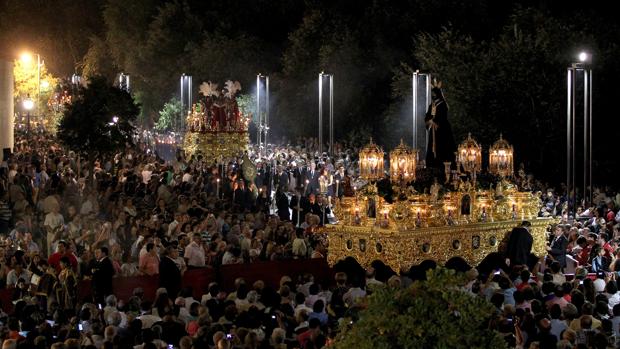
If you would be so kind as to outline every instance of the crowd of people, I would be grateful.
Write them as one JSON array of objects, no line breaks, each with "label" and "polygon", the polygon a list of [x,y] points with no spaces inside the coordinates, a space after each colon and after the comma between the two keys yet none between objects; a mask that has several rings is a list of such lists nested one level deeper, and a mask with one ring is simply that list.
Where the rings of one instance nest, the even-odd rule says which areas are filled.
[{"label": "crowd of people", "polygon": [[487,298],[496,308],[497,315],[492,324],[505,338],[510,347],[527,348],[620,348],[620,273],[620,221],[618,196],[595,189],[593,204],[584,210],[579,208],[573,218],[566,210],[565,199],[555,197],[551,191],[543,196],[541,215],[557,214],[560,223],[550,226],[546,255],[536,257],[531,253],[532,239],[527,222],[512,231],[503,256],[490,256],[476,269],[471,270],[471,281],[465,289]]},{"label": "crowd of people", "polygon": [[[332,173],[342,180],[340,195],[344,193],[345,168],[353,165],[349,152],[343,152],[338,161],[318,154],[312,141],[302,141],[298,147],[271,147],[270,157],[257,161],[255,179],[243,174],[241,162],[233,161],[215,166],[207,165],[200,157],[186,158],[181,155],[175,161],[165,162],[142,144],[109,157],[85,159],[64,148],[49,134],[34,132],[27,136],[18,133],[14,153],[0,166],[0,287],[10,294],[14,311],[2,317],[3,338],[14,340],[22,346],[48,346],[76,336],[70,332],[78,330],[79,343],[123,347],[130,341],[132,345],[162,344],[180,346],[180,338],[162,338],[168,330],[160,331],[150,340],[140,332],[118,342],[130,328],[131,321],[152,313],[140,328],[150,329],[153,323],[171,321],[183,324],[176,334],[195,335],[200,327],[202,340],[217,347],[220,338],[211,336],[218,328],[230,335],[230,309],[224,314],[231,300],[254,299],[263,311],[266,305],[273,316],[279,308],[263,290],[245,284],[247,296],[241,298],[242,289],[228,297],[223,290],[214,291],[195,304],[185,296],[187,306],[179,305],[181,293],[181,277],[186,270],[232,264],[326,257],[326,238],[314,231],[328,219],[335,219],[330,209],[332,197],[336,195]],[[142,300],[117,304],[113,300],[112,277],[160,274],[160,289],[156,300]],[[256,339],[244,341],[243,331],[224,343],[254,347],[291,338],[291,327],[286,335],[276,331],[270,339],[274,327],[261,318],[250,323],[271,326]],[[89,299],[78,299],[77,285],[82,280],[90,280],[93,293]],[[105,337],[106,326],[117,330],[119,336]],[[298,284],[286,283],[293,295],[297,294]],[[112,318],[122,313],[122,326]],[[249,153],[254,160],[259,149],[251,149]],[[189,330],[190,317],[194,320],[194,331]],[[207,301],[212,298],[215,305],[209,310]],[[303,283],[309,289],[311,277]],[[225,326],[215,326],[222,321],[226,322]],[[197,326],[199,315],[203,321]]]},{"label": "crowd of people", "polygon": [[[288,146],[271,146],[259,160],[259,149],[251,148],[249,154],[256,164],[256,175],[251,179],[241,162],[233,161],[212,166],[198,157],[177,156],[176,160],[166,162],[140,144],[108,157],[85,159],[59,145],[52,136],[41,134],[17,135],[15,152],[0,166],[0,287],[10,294],[13,312],[0,314],[3,348],[165,348],[320,348],[331,343],[342,318],[359,308],[358,302],[376,286],[404,287],[417,277],[397,274],[377,265],[366,270],[348,269],[337,273],[331,285],[316,283],[311,274],[283,276],[278,287],[237,279],[234,291],[212,282],[201,299],[193,299],[191,289],[181,288],[181,279],[186,270],[233,264],[325,257],[328,249],[325,237],[316,231],[325,223],[338,221],[331,210],[336,198],[351,194],[353,186],[360,185],[355,175],[357,150],[338,144],[332,157],[317,152],[316,140],[304,139]],[[547,348],[552,336],[567,349],[583,344],[593,346],[603,339],[612,344],[619,328],[620,298],[615,278],[620,216],[615,216],[619,198],[597,192],[594,206],[579,211],[578,219],[568,219],[552,231],[548,259],[514,258],[508,265],[497,263],[505,272],[497,274],[480,269],[470,269],[471,282],[463,289],[487,298],[498,308],[494,324],[512,345]],[[159,275],[160,286],[155,299],[149,299],[137,288],[130,299],[117,299],[111,284],[114,276]],[[550,191],[543,194],[541,215],[563,215],[565,198]],[[78,297],[77,286],[81,280],[90,280],[93,293],[85,298]],[[599,273],[597,280],[587,279],[587,272]],[[564,279],[573,274],[573,282]],[[563,322],[566,329],[557,331]]]}]

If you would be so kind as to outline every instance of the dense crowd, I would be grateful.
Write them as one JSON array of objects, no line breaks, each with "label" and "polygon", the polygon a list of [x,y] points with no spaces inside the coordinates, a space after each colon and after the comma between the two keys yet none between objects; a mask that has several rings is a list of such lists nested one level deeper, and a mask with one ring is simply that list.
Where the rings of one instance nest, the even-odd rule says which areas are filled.
[{"label": "dense crowd", "polygon": [[[267,306],[270,314],[266,321],[258,318],[251,321],[252,329],[265,329],[247,337],[250,347],[282,341],[292,336],[291,327],[285,335],[276,330],[272,335],[276,311],[279,318],[284,316],[265,290],[249,285],[237,290],[230,297],[215,285],[208,287],[212,291],[195,304],[181,292],[181,276],[187,270],[231,264],[326,257],[326,239],[315,230],[326,221],[335,219],[330,209],[335,191],[334,175],[342,180],[340,195],[345,191],[346,168],[353,165],[349,152],[342,152],[337,161],[314,151],[316,145],[310,140],[304,140],[294,147],[270,147],[268,156],[256,161],[259,149],[250,149],[249,156],[257,163],[254,178],[244,175],[241,161],[234,160],[214,166],[208,165],[199,157],[185,158],[181,153],[173,162],[165,162],[143,143],[112,156],[85,159],[63,148],[50,135],[34,132],[28,136],[18,135],[13,155],[0,168],[0,286],[11,294],[15,311],[2,319],[4,338],[14,339],[25,347],[44,340],[46,346],[77,336],[70,332],[77,330],[79,342],[100,347],[107,341],[117,346],[145,344],[152,341],[138,333],[118,344],[120,336],[105,337],[106,326],[126,335],[132,321],[142,317],[144,329],[151,329],[153,323],[159,323],[165,329],[154,334],[155,343],[178,346],[181,337],[165,337],[167,322],[182,323],[176,334],[195,336],[200,328],[200,339],[217,346],[220,338],[211,336],[218,329],[231,334],[229,301],[253,300],[261,311]],[[158,275],[161,287],[155,301],[137,298],[117,305],[112,290],[112,276]],[[77,285],[82,280],[90,280],[93,293],[91,299],[78,299]],[[309,274],[304,281],[307,298],[318,294]],[[242,345],[246,336],[242,331],[224,343]],[[299,293],[295,279],[286,283],[292,295]],[[307,315],[311,313],[313,302],[301,302],[309,304]],[[188,327],[190,318],[194,320],[193,331]],[[114,320],[121,313],[122,325]],[[289,322],[299,324],[292,315]],[[225,326],[215,326],[223,321]]]},{"label": "dense crowd", "polygon": [[[597,191],[593,205],[585,210],[579,210],[576,219],[567,220],[567,212],[559,223],[550,228],[546,254],[538,258],[531,253],[532,238],[526,225],[512,230],[505,253],[506,259],[489,257],[476,269],[469,271],[472,280],[465,288],[488,299],[496,308],[497,316],[491,325],[503,334],[510,347],[527,348],[614,348],[620,347],[620,260],[620,217],[618,210],[617,196]],[[545,215],[557,209],[560,202],[548,192],[540,215]]]},{"label": "dense crowd", "polygon": [[[361,185],[355,175],[355,148],[337,144],[332,157],[317,152],[316,139],[300,139],[294,145],[270,146],[259,160],[259,149],[251,148],[248,155],[256,165],[256,173],[238,160],[211,166],[198,157],[184,157],[180,152],[174,161],[163,161],[143,143],[108,157],[85,159],[65,149],[47,134],[18,135],[14,154],[0,168],[0,287],[7,289],[14,304],[11,314],[1,313],[3,348],[130,348],[208,348],[320,348],[332,341],[342,317],[358,310],[358,302],[376,286],[404,287],[414,279],[425,276],[411,272],[399,276],[378,264],[365,270],[350,268],[337,273],[331,285],[318,284],[311,274],[283,276],[276,289],[260,281],[250,284],[238,278],[234,290],[226,290],[216,283],[209,284],[208,293],[194,300],[191,289],[181,289],[181,277],[186,270],[233,264],[325,257],[328,248],[325,237],[317,231],[321,225],[338,220],[330,211],[336,197],[350,195],[353,186]],[[620,255],[616,211],[620,198],[597,190],[593,206],[578,210],[577,220],[567,216],[566,197],[550,190],[543,193],[541,215],[565,216],[565,221],[552,231],[548,259],[537,260],[526,252],[510,254],[511,263],[494,263],[503,270],[499,275],[479,267],[466,272],[472,279],[463,289],[489,299],[498,309],[493,324],[513,346],[547,348],[547,342],[564,343],[567,349],[583,343],[592,346],[604,339],[614,344],[620,321],[620,294],[615,281],[616,257]],[[139,287],[128,300],[117,299],[111,286],[113,276],[159,275],[160,286],[155,299],[147,299]],[[76,287],[81,280],[90,280],[93,294],[79,299]],[[534,190],[548,187],[522,175],[520,186]],[[595,281],[586,277],[588,272],[599,273]]]}]

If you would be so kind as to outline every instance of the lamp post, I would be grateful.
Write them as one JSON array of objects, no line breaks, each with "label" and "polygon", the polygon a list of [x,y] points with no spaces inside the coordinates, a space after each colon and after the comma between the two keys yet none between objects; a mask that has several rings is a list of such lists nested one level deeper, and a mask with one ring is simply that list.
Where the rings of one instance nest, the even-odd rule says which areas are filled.
[{"label": "lamp post", "polygon": [[[263,75],[259,73],[256,79],[256,110],[258,119],[257,130],[257,141],[259,148],[259,156],[266,156],[267,139],[269,128],[269,111],[270,107],[269,100],[269,76]],[[261,84],[264,79],[265,89],[264,97],[261,94]],[[262,104],[260,99],[264,99],[264,114],[261,113],[261,108]]]},{"label": "lamp post", "polygon": [[192,109],[193,98],[192,93],[192,83],[193,85],[192,77],[183,73],[180,79],[181,108],[183,117],[180,118],[181,125],[177,125],[177,120],[175,120],[175,130],[183,132],[185,129],[185,117]]},{"label": "lamp post", "polygon": [[[420,140],[420,130],[425,130],[424,120],[426,111],[426,107],[430,104],[431,91],[431,75],[427,73],[420,73],[417,69],[412,75],[412,127],[413,125],[412,134],[412,145],[413,149],[425,149],[426,145],[426,134],[424,131],[424,139]],[[420,93],[420,86],[424,86],[424,93]],[[425,154],[418,154],[422,160],[425,158]],[[424,105],[420,106],[420,102],[424,102]]]},{"label": "lamp post", "polygon": [[30,136],[30,113],[34,106],[34,101],[30,98],[29,94],[23,101],[23,107],[27,112],[27,132],[29,138]]},{"label": "lamp post", "polygon": [[576,211],[577,201],[576,193],[577,187],[577,174],[578,166],[576,158],[577,148],[577,117],[581,116],[576,105],[580,102],[577,94],[577,88],[578,80],[581,79],[583,84],[583,98],[582,102],[583,112],[583,137],[582,135],[583,147],[581,150],[583,155],[582,174],[582,192],[584,204],[586,200],[591,203],[592,199],[592,160],[593,156],[592,149],[592,82],[591,55],[586,52],[581,52],[578,56],[578,62],[572,63],[567,70],[567,142],[566,146],[567,160],[566,172],[568,200],[572,199],[572,205],[569,212],[574,216]]},{"label": "lamp post", "polygon": [[329,149],[332,156],[334,151],[333,146],[334,129],[333,102],[333,75],[322,72],[319,75],[318,83],[319,95],[319,138],[318,142],[319,148],[319,153],[323,154],[323,79],[328,77],[329,91]]}]

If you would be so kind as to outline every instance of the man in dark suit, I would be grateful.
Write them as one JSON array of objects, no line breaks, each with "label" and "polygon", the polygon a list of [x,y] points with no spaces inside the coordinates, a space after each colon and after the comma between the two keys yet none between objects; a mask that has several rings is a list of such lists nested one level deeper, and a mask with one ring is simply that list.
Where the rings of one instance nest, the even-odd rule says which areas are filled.
[{"label": "man in dark suit", "polygon": [[167,290],[169,296],[173,299],[177,296],[181,288],[182,280],[180,271],[175,261],[179,253],[177,248],[173,245],[169,245],[165,251],[165,255],[161,259],[159,265],[159,285]]},{"label": "man in dark suit", "polygon": [[109,295],[113,294],[112,283],[112,279],[115,273],[112,263],[108,256],[109,252],[107,247],[104,246],[95,250],[95,256],[97,261],[95,267],[92,271],[93,277],[92,275],[91,285],[94,297],[96,303],[103,304],[105,298]]},{"label": "man in dark suit", "polygon": [[318,180],[320,176],[320,172],[316,168],[316,164],[311,160],[309,167],[306,171],[305,176],[306,191],[306,195],[318,193],[319,189],[319,182]]},{"label": "man in dark suit", "polygon": [[[345,179],[346,175],[344,166],[340,165],[338,168],[337,172],[334,174],[333,179],[334,192],[336,197],[340,198],[344,195],[345,183]],[[338,182],[338,185],[336,185],[336,182]],[[337,189],[338,193],[335,193]]]},{"label": "man in dark suit", "polygon": [[553,257],[553,259],[559,262],[562,268],[566,268],[566,257],[568,242],[568,240],[564,234],[564,231],[561,225],[556,225],[554,232],[554,237],[551,243],[547,248],[548,253]]},{"label": "man in dark suit", "polygon": [[276,175],[274,177],[274,184],[276,191],[279,189],[285,192],[288,190],[289,182],[288,183],[289,179],[288,173],[283,170],[282,166],[278,166],[277,169]]}]

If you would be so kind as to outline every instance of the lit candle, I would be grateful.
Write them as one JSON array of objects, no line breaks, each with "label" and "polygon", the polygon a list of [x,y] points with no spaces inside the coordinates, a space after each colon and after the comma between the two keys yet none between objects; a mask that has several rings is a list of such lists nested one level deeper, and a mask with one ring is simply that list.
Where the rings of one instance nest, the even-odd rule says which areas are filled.
[{"label": "lit candle", "polygon": [[305,181],[304,194],[306,194],[307,188],[308,190],[309,180],[307,180]]},{"label": "lit candle", "polygon": [[301,197],[298,193],[297,195],[297,227],[301,226],[300,225],[300,215],[301,217],[300,208],[300,203]]},{"label": "lit candle", "polygon": [[216,189],[217,187],[216,192],[217,197],[219,200],[220,194],[220,180],[218,177],[216,180]]}]

